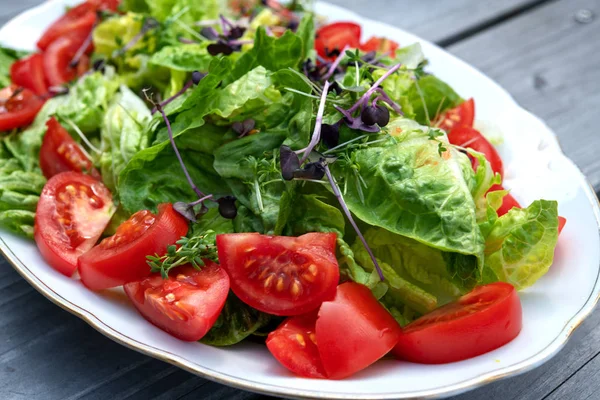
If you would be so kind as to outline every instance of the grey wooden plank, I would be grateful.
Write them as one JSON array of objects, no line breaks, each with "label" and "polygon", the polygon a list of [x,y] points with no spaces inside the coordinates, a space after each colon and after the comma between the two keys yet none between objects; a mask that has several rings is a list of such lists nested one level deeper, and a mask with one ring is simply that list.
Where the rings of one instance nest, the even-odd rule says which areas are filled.
[{"label": "grey wooden plank", "polygon": [[[597,118],[596,112],[600,106],[600,92],[597,87],[600,80],[600,69],[596,67],[600,61],[599,49],[600,29],[600,3],[595,0],[563,0],[553,2],[450,47],[450,51],[484,72],[509,91],[520,104],[545,120],[557,134],[566,154],[578,164],[595,188],[600,188],[600,160],[597,156],[597,150],[600,145],[600,137],[596,134]],[[582,10],[588,10],[594,17],[576,19],[575,15]]]},{"label": "grey wooden plank", "polygon": [[600,391],[600,356],[597,356],[584,365],[579,371],[548,396],[544,399],[551,400],[560,400],[575,397],[578,399],[597,399]]},{"label": "grey wooden plank", "polygon": [[538,0],[476,0],[422,0],[418,1],[412,0],[324,0],[330,3],[345,7],[358,13],[362,16],[384,22],[402,28],[433,42],[443,42],[453,37],[459,37],[464,33],[483,28],[487,25],[500,19],[508,18],[514,14],[543,2]]}]

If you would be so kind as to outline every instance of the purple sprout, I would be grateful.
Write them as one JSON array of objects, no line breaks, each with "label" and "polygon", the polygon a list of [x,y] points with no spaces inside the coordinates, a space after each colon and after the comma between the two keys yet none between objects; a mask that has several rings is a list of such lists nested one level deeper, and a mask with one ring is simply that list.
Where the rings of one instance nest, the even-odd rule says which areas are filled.
[{"label": "purple sprout", "polygon": [[310,143],[304,151],[300,164],[303,164],[317,144],[319,143],[320,139],[321,128],[325,105],[329,87],[329,83],[327,80],[324,85],[323,90],[321,97],[313,133]]}]

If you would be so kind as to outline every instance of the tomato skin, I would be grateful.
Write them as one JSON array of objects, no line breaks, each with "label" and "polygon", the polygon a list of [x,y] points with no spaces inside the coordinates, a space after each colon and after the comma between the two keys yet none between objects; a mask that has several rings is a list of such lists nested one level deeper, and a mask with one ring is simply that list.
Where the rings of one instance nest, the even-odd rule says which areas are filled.
[{"label": "tomato skin", "polygon": [[342,51],[344,47],[348,46],[350,48],[359,48],[360,44],[360,39],[362,30],[360,25],[350,22],[336,22],[324,26],[319,29],[316,34],[315,44],[315,48],[320,56],[328,60],[335,59],[336,56],[330,57],[330,53],[335,50]]},{"label": "tomato skin", "polygon": [[94,167],[91,161],[62,125],[53,117],[46,122],[48,130],[44,136],[40,152],[40,166],[44,176],[48,179],[57,174],[62,172],[71,171],[87,173],[94,178],[100,180],[101,178],[100,174]]},{"label": "tomato skin", "polygon": [[[78,265],[82,283],[91,290],[101,290],[123,285],[128,282],[137,281],[150,275],[151,271],[146,261],[146,255],[165,254],[167,246],[171,245],[188,233],[188,221],[174,210],[172,204],[160,204],[157,218],[149,212],[141,218],[136,219],[137,213],[119,227],[116,234],[104,240],[79,258]],[[144,226],[144,221],[151,217],[150,224]]]},{"label": "tomato skin", "polygon": [[117,11],[120,4],[120,0],[88,0],[88,2],[92,4],[97,10],[103,10],[115,12]]},{"label": "tomato skin", "polygon": [[397,344],[402,332],[401,328],[394,318],[379,303],[367,287],[353,282],[349,282],[338,286],[336,295],[334,300],[324,302],[319,311],[316,326],[316,340],[322,363],[329,379],[341,379],[349,376],[367,367],[384,356]]},{"label": "tomato skin", "polygon": [[31,124],[40,110],[45,102],[28,89],[23,89],[17,94],[18,88],[12,86],[0,90],[0,132],[10,130],[27,126]]},{"label": "tomato skin", "polygon": [[378,53],[387,54],[391,56],[395,56],[395,53],[399,46],[397,42],[386,38],[378,37],[373,36],[366,42],[360,45],[360,50],[367,52],[374,51]]},{"label": "tomato skin", "polygon": [[522,326],[522,310],[520,300],[516,291],[512,285],[501,281],[476,288],[456,301],[439,308],[406,326],[393,352],[398,358],[417,363],[432,364],[450,363],[474,357],[496,349],[511,341],[520,333]]},{"label": "tomato skin", "polygon": [[310,312],[312,313],[287,318],[277,329],[269,333],[266,343],[267,347],[274,357],[284,366],[295,374],[303,377],[312,378],[326,378],[326,373],[322,364],[317,346],[317,342],[315,332],[315,328],[317,317],[317,312]]},{"label": "tomato skin", "polygon": [[565,225],[566,225],[567,219],[563,217],[559,216],[558,219],[558,227],[559,235],[560,235]]},{"label": "tomato skin", "polygon": [[110,191],[100,182],[86,175],[74,172],[64,172],[53,177],[46,184],[40,196],[36,211],[34,227],[34,238],[40,252],[46,261],[56,270],[67,276],[71,276],[77,268],[77,260],[80,255],[93,247],[109,222],[114,212],[114,208]]},{"label": "tomato skin", "polygon": [[456,107],[447,111],[444,115],[439,118],[436,124],[438,127],[448,132],[455,128],[462,126],[473,128],[475,113],[475,103],[473,98],[468,99],[470,100],[465,101]]},{"label": "tomato skin", "polygon": [[449,131],[448,138],[450,143],[458,146],[470,148],[485,155],[486,159],[490,162],[492,170],[502,176],[504,176],[503,164],[500,155],[494,147],[480,132],[473,128],[466,126],[460,126]]},{"label": "tomato skin", "polygon": [[311,233],[296,237],[271,236],[255,233],[217,234],[217,246],[221,265],[229,273],[233,292],[245,303],[261,311],[282,316],[299,315],[318,308],[322,302],[333,298],[339,278],[339,269],[335,255],[336,233]]},{"label": "tomato skin", "polygon": [[[497,213],[499,217],[504,215],[514,207],[521,208],[521,206],[515,198],[508,192],[502,199],[502,205],[498,208]],[[494,185],[489,189],[488,193],[494,191],[505,190],[502,185]]]},{"label": "tomato skin", "polygon": [[229,290],[229,279],[225,271],[213,262],[205,260],[205,266],[199,271],[189,265],[175,268],[166,280],[159,274],[154,274],[139,281],[131,282],[124,285],[124,290],[142,316],[156,326],[177,338],[186,341],[198,341],[209,331],[217,319],[225,303]]},{"label": "tomato skin", "polygon": [[72,8],[64,15],[53,23],[44,33],[37,43],[38,48],[43,51],[47,50],[51,44],[60,38],[66,35],[70,35],[74,32],[79,32],[82,43],[86,36],[91,32],[96,21],[96,7],[90,2],[86,2]]},{"label": "tomato skin", "polygon": [[46,79],[49,86],[60,86],[76,78],[81,71],[76,67],[71,67],[70,63],[83,43],[84,37],[82,40],[77,33],[69,35],[63,36],[52,42],[44,53],[43,59],[44,63],[44,70],[46,75]]},{"label": "tomato skin", "polygon": [[35,54],[17,61],[11,65],[10,72],[11,80],[13,84],[30,90],[39,96],[46,94],[48,90],[45,81],[43,62],[43,56],[40,54]]}]

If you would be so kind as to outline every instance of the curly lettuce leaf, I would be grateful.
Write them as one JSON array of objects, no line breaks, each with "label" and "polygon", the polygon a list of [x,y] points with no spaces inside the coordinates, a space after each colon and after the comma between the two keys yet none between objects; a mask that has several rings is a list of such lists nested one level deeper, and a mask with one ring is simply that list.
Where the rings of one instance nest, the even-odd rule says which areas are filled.
[{"label": "curly lettuce leaf", "polygon": [[112,100],[105,114],[101,129],[101,148],[102,152],[99,162],[104,183],[114,193],[118,183],[118,176],[128,163],[139,151],[148,147],[149,137],[147,126],[152,117],[145,103],[129,89],[125,86],[121,86],[120,91]]},{"label": "curly lettuce leaf", "polygon": [[553,262],[554,252],[558,238],[558,214],[556,201],[540,200],[534,202],[528,207],[523,209],[513,208],[506,214],[496,219],[487,235],[485,245],[485,263],[484,272],[488,280],[499,280],[513,284],[519,291],[532,285],[548,271]]}]

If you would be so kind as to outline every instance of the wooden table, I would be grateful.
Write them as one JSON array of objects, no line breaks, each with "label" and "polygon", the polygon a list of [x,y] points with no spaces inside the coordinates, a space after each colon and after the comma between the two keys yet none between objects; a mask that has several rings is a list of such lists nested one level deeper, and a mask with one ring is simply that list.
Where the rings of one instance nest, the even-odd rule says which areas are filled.
[{"label": "wooden table", "polygon": [[[598,129],[600,100],[600,1],[590,0],[330,0],[369,17],[402,27],[439,44],[493,78],[509,91],[520,104],[545,120],[558,135],[564,150],[583,170],[596,190],[600,190],[600,136]],[[39,294],[3,260],[0,265],[0,399],[150,399],[259,399],[265,397],[222,386],[125,348],[104,337],[82,321],[56,306]],[[600,309],[585,321],[560,353],[541,367],[520,376],[498,382],[454,398],[454,400],[509,399],[600,399],[600,356]],[[0,25],[19,12],[36,4],[42,0],[3,0],[0,9]]]}]

